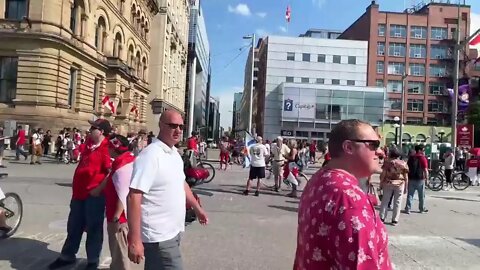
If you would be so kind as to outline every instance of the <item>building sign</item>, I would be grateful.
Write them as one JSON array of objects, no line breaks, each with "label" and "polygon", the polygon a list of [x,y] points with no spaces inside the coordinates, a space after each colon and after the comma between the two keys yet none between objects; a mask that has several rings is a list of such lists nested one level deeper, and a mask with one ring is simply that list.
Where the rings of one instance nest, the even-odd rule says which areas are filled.
[{"label": "building sign", "polygon": [[281,130],[281,136],[289,137],[293,137],[294,131],[292,130]]},{"label": "building sign", "polygon": [[469,124],[465,125],[457,125],[456,133],[457,142],[457,146],[460,147],[464,147],[469,148],[473,147],[474,133],[474,125],[472,124]]},{"label": "building sign", "polygon": [[309,91],[304,89],[304,91],[298,91],[301,89],[295,88],[283,88],[283,101],[282,120],[293,121],[310,121],[315,119],[316,107],[316,100],[315,91]]},{"label": "building sign", "polygon": [[293,111],[293,100],[289,99],[285,99],[284,102],[284,111]]}]

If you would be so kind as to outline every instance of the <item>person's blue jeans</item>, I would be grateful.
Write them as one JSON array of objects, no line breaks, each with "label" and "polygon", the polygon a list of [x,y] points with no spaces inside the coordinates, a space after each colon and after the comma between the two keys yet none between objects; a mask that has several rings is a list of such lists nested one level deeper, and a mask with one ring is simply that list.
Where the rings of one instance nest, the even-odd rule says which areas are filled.
[{"label": "person's blue jeans", "polygon": [[405,209],[406,211],[410,211],[413,199],[414,196],[416,191],[418,192],[419,202],[419,210],[424,212],[425,208],[425,181],[423,180],[413,180],[413,179],[408,181],[408,193],[406,205]]},{"label": "person's blue jeans", "polygon": [[25,145],[17,145],[16,148],[16,159],[19,159],[20,155],[22,155],[26,157],[28,155],[26,151],[25,153],[24,146]]},{"label": "person's blue jeans", "polygon": [[96,197],[90,196],[85,200],[80,200],[72,199],[70,205],[70,211],[67,224],[67,237],[61,252],[61,258],[68,261],[72,261],[76,259],[76,253],[78,252],[83,233],[87,232],[86,249],[88,263],[97,263],[98,265],[103,242],[103,226],[104,220],[105,200],[103,196]]}]

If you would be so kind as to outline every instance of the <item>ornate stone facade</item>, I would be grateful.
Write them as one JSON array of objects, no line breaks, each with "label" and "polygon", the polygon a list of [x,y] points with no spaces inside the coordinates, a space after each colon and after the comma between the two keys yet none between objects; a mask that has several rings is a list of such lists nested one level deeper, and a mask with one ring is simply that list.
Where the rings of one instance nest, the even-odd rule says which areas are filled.
[{"label": "ornate stone facade", "polygon": [[[0,120],[15,120],[20,124],[28,124],[33,127],[56,130],[65,127],[88,127],[87,120],[97,117],[107,118],[118,127],[120,133],[137,130],[145,126],[149,92],[148,73],[151,44],[150,30],[153,17],[159,12],[157,0],[0,0],[0,101]],[[115,113],[102,106],[102,99],[107,96],[116,104],[117,108]]]}]

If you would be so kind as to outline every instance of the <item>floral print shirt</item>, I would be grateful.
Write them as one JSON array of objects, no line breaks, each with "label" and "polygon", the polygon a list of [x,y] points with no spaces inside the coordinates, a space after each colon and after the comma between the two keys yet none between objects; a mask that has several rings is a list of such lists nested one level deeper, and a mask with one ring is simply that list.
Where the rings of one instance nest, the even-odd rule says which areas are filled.
[{"label": "floral print shirt", "polygon": [[317,172],[307,184],[300,201],[298,217],[298,232],[296,256],[293,270],[335,269],[342,270],[354,269],[367,270],[377,269],[388,270],[392,269],[388,251],[388,239],[386,230],[375,211],[366,194],[361,190],[355,177],[346,171],[326,168]]}]

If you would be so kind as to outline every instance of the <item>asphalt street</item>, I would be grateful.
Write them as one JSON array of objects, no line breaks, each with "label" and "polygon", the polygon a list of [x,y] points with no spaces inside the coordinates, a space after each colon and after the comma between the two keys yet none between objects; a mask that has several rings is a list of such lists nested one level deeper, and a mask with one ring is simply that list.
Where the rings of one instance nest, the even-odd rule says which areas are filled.
[{"label": "asphalt street", "polygon": [[[209,214],[210,224],[204,227],[196,223],[189,225],[182,237],[182,250],[186,269],[198,270],[211,269],[249,269],[253,270],[292,269],[296,243],[296,231],[298,200],[285,197],[286,191],[278,194],[264,189],[259,197],[240,195],[244,188],[247,172],[238,166],[224,171],[218,171],[212,183],[195,188],[201,197],[202,203]],[[430,212],[426,214],[414,213],[408,215],[402,214],[399,225],[395,227],[388,225],[390,241],[390,252],[397,269],[480,269],[480,189],[474,186],[464,191],[427,192],[427,204]],[[57,257],[66,236],[66,223],[71,192],[71,179],[75,165],[66,165],[48,161],[41,165],[30,165],[25,161],[6,163],[9,177],[1,180],[0,184],[3,190],[17,192],[24,202],[24,219],[18,233],[12,238],[0,241],[0,269],[38,270],[43,269]],[[107,269],[110,258],[106,238],[102,255],[102,268]],[[81,269],[85,263],[85,253],[83,245],[79,253],[79,263],[71,269]],[[316,169],[309,169],[308,173],[313,173]],[[415,211],[418,202],[413,203]]]}]

